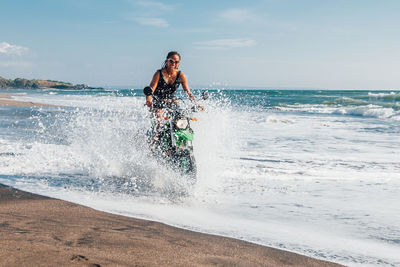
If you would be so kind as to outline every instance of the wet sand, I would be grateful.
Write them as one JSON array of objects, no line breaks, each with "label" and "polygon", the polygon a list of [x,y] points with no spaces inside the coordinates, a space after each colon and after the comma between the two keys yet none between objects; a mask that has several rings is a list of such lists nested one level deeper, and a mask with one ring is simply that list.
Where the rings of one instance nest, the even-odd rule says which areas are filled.
[{"label": "wet sand", "polygon": [[56,105],[44,104],[39,103],[29,102],[14,100],[13,98],[14,94],[0,93],[0,106],[41,106],[52,107],[56,107]]},{"label": "wet sand", "polygon": [[0,266],[341,266],[336,264],[313,259],[308,257],[235,239],[194,232],[173,227],[160,223],[110,214],[79,205],[20,191],[0,184]]}]

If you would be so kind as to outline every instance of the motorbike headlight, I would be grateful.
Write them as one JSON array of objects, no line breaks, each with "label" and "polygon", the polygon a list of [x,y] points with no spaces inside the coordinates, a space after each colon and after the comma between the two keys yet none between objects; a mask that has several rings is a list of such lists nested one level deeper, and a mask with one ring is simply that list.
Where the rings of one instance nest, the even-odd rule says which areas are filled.
[{"label": "motorbike headlight", "polygon": [[176,122],[176,126],[180,129],[186,129],[188,125],[188,121],[184,119],[178,119]]}]

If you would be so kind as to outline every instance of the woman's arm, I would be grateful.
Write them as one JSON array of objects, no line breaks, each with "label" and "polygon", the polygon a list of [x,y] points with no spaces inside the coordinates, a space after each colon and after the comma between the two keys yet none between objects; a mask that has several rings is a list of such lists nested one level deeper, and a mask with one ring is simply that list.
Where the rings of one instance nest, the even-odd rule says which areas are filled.
[{"label": "woman's arm", "polygon": [[204,107],[200,105],[196,104],[196,100],[194,96],[190,90],[188,84],[186,76],[182,73],[181,74],[181,80],[182,86],[184,90],[188,96],[190,100],[194,102],[197,107],[202,111],[204,110]]},{"label": "woman's arm", "polygon": [[[158,83],[160,77],[159,72],[160,71],[156,71],[156,72],[153,76],[152,80],[150,84],[150,88],[151,87],[153,92],[154,92]],[[146,96],[146,105],[151,108],[152,106],[152,96],[150,95],[151,96]]]},{"label": "woman's arm", "polygon": [[181,74],[181,81],[183,89],[186,93],[188,96],[190,100],[195,101],[194,95],[192,93],[189,88],[186,76],[182,73]]}]

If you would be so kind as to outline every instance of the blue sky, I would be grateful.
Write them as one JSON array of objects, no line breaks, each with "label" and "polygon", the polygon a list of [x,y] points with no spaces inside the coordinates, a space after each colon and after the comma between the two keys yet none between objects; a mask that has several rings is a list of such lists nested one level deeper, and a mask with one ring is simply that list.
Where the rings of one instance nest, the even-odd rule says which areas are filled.
[{"label": "blue sky", "polygon": [[189,79],[189,83],[193,88],[212,85],[219,87],[260,87],[350,89],[400,89],[400,0],[264,0],[244,1],[240,0],[166,1],[122,0],[1,0],[0,33],[0,76],[7,78],[23,77],[52,79],[99,86],[119,86],[140,87],[148,84],[153,74],[161,65],[168,51],[176,50],[182,54],[181,68]]}]

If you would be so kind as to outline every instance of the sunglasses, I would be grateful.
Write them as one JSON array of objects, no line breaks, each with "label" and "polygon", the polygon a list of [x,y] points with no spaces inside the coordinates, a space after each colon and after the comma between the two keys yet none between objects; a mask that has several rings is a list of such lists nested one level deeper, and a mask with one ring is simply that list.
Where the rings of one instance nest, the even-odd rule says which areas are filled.
[{"label": "sunglasses", "polygon": [[178,65],[180,63],[179,59],[178,61],[176,61],[172,59],[168,59],[167,61],[172,64],[174,64]]}]

